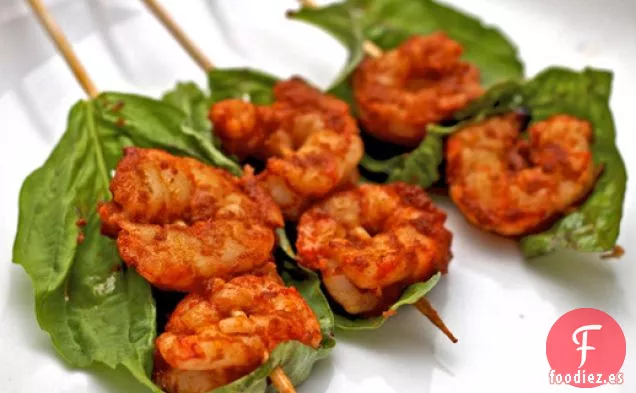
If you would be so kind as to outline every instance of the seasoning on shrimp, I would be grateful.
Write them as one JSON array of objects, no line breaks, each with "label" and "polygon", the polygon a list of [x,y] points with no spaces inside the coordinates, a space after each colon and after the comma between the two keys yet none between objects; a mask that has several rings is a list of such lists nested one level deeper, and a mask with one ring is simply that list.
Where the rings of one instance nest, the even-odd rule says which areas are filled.
[{"label": "seasoning on shrimp", "polygon": [[99,206],[103,233],[115,238],[122,259],[154,285],[167,290],[192,291],[209,278],[226,278],[252,270],[267,262],[275,243],[274,229],[283,225],[281,211],[258,184],[249,170],[239,179],[222,170],[207,166],[193,159],[173,156],[160,150],[133,148],[126,148],[124,158],[119,162],[110,187],[113,194],[113,200]]},{"label": "seasoning on shrimp", "polygon": [[531,125],[526,139],[521,136],[522,120],[519,114],[510,113],[504,115],[492,117],[481,123],[468,126],[451,136],[446,149],[447,173],[451,198],[470,222],[484,229],[504,235],[513,236],[530,233],[549,224],[588,194],[595,182],[596,172],[591,153],[592,128],[589,122],[567,115],[557,115]]},{"label": "seasoning on shrimp", "polygon": [[171,316],[164,332],[156,339],[155,368],[154,379],[167,393],[204,393],[231,382],[252,371],[266,361],[269,353],[280,343],[291,340],[299,341],[314,348],[319,346],[322,338],[318,321],[314,313],[294,287],[284,287],[274,268],[271,275],[257,276],[249,275],[238,277],[226,282],[219,279],[213,280],[211,286],[202,293],[190,293],[177,307]]},{"label": "seasoning on shrimp", "polygon": [[258,177],[260,183],[269,191],[287,219],[297,220],[301,212],[312,203],[339,188],[354,183],[357,179],[357,165],[363,155],[363,147],[355,120],[350,114],[348,105],[335,97],[324,94],[297,78],[277,83],[274,89],[275,102],[270,106],[262,106],[235,99],[218,102],[211,107],[209,116],[214,126],[215,134],[221,139],[224,149],[242,159],[251,156],[266,160],[266,168]]},{"label": "seasoning on shrimp", "polygon": [[304,213],[299,221],[297,246],[299,262],[306,267],[321,272],[323,283],[333,299],[349,313],[370,316],[380,315],[397,300],[408,285],[427,280],[438,272],[445,273],[452,255],[450,249],[452,235],[444,226],[446,214],[435,206],[422,189],[417,186],[399,182],[386,185],[365,184],[354,189],[337,193]]},{"label": "seasoning on shrimp", "polygon": [[460,60],[463,50],[460,44],[440,32],[426,36],[413,36],[394,49],[388,51],[376,58],[366,58],[354,72],[352,83],[354,95],[362,124],[367,132],[382,140],[410,147],[417,146],[425,135],[427,125],[444,120],[482,94],[479,71],[475,66]]}]

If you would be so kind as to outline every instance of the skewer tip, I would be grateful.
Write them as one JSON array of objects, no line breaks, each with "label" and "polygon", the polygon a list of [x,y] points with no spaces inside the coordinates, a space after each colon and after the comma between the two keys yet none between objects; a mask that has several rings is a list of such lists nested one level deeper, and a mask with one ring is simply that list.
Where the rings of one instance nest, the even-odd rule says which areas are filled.
[{"label": "skewer tip", "polygon": [[458,340],[451,331],[446,325],[441,318],[438,313],[426,297],[423,297],[414,304],[417,309],[424,315],[439,329],[454,343],[458,343]]},{"label": "skewer tip", "polygon": [[276,389],[280,393],[296,393],[295,387],[283,369],[280,366],[275,368],[272,372],[269,377],[272,384]]}]

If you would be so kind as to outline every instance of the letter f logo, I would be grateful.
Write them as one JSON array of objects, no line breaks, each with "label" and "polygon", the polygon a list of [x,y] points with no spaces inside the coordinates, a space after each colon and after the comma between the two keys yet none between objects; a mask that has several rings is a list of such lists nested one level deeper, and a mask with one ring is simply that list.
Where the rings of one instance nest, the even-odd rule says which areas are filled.
[{"label": "letter f logo", "polygon": [[[577,351],[581,351],[581,361],[579,367],[579,369],[585,364],[587,355],[587,351],[597,349],[594,347],[587,345],[588,341],[588,331],[593,330],[600,330],[602,327],[602,325],[586,325],[582,326],[575,330],[572,336],[572,341],[576,344],[581,346],[577,348]],[[577,335],[582,332],[582,338],[580,343],[578,339]]]}]

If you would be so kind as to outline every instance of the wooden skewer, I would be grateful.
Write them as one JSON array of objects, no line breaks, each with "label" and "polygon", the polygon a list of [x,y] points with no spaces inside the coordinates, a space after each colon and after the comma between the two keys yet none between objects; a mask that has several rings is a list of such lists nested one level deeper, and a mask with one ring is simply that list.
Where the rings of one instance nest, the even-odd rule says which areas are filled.
[{"label": "wooden skewer", "polygon": [[[458,343],[458,340],[442,320],[438,313],[425,296],[413,305],[424,315],[439,329],[454,343]],[[382,49],[369,40],[365,40],[363,44],[363,48],[366,54],[372,57],[376,58],[382,55],[383,53]],[[313,8],[318,7],[314,0],[299,0],[300,4],[304,7]]]},{"label": "wooden skewer", "polygon": [[41,0],[28,0],[31,7],[38,20],[46,30],[48,34],[55,44],[61,54],[72,71],[79,84],[90,98],[94,98],[99,94],[98,90],[74,52],[70,43]]},{"label": "wooden skewer", "polygon": [[[79,83],[90,98],[94,98],[99,94],[97,89],[77,56],[74,52],[70,43],[41,0],[28,0],[28,1],[39,21],[45,28],[58,49],[71,69]],[[147,5],[172,33],[175,38],[182,44],[199,65],[206,70],[213,69],[213,65],[185,35],[182,30],[178,27],[161,6],[153,0],[143,0]],[[281,367],[277,367],[270,376],[273,385],[278,389],[280,393],[295,393],[295,388]]]},{"label": "wooden skewer", "polygon": [[[164,25],[172,34],[174,38],[178,41],[203,70],[208,71],[214,68],[213,63],[208,59],[203,54],[193,42],[178,25],[165,9],[156,0],[142,0],[153,13]],[[444,323],[437,312],[426,298],[422,298],[414,305],[455,344],[458,340],[454,336],[450,330]],[[293,385],[282,369],[283,368],[277,367],[270,376],[273,385],[282,393],[291,393],[295,392]],[[373,43],[369,41],[364,41],[364,49],[367,54],[373,57],[378,57],[382,55],[382,50]],[[299,0],[302,6],[313,8],[318,7],[313,0]]]},{"label": "wooden skewer", "polygon": [[155,0],[142,0],[147,7],[162,23],[172,35],[181,45],[191,57],[203,70],[208,71],[213,69],[214,65],[203,53],[199,48],[186,34],[174,20],[164,7]]},{"label": "wooden skewer", "polygon": [[[427,298],[423,297],[416,303],[413,305],[424,315],[455,344],[459,341],[445,324],[437,312]],[[383,53],[382,49],[369,40],[365,40],[363,44],[363,49],[366,54],[374,58],[380,57]],[[316,8],[317,4],[312,0],[299,0],[299,1],[303,7]]]},{"label": "wooden skewer", "polygon": [[419,300],[413,305],[424,315],[439,329],[454,343],[458,343],[458,340],[453,334],[450,330],[445,324],[435,309],[426,297],[423,297]]},{"label": "wooden skewer", "polygon": [[[162,23],[198,65],[205,71],[209,71],[214,68],[214,64],[209,60],[192,40],[185,33],[162,5],[155,0],[142,0],[149,9]],[[276,367],[269,376],[273,386],[281,393],[296,393],[294,386],[284,371],[281,367]]]},{"label": "wooden skewer", "polygon": [[284,371],[281,367],[276,367],[272,372],[269,377],[273,386],[281,393],[296,393],[295,387]]},{"label": "wooden skewer", "polygon": [[[380,57],[383,53],[382,49],[372,42],[372,41],[366,40],[363,43],[363,49],[366,54],[370,56],[375,58]],[[300,4],[304,7],[311,8],[317,8],[318,6],[314,0],[299,0]]]}]

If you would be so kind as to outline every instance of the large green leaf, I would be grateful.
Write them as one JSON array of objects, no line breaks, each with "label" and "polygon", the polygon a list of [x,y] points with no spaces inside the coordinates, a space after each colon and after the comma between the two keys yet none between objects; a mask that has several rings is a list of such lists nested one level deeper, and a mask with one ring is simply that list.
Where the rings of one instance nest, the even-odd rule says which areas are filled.
[{"label": "large green leaf", "polygon": [[625,166],[615,143],[615,129],[609,105],[612,77],[610,72],[588,68],[580,72],[564,68],[554,67],[545,70],[532,79],[524,83],[516,82],[495,86],[482,98],[458,114],[458,120],[465,122],[479,121],[490,115],[518,108],[522,108],[530,111],[532,122],[540,121],[556,114],[569,114],[590,121],[594,129],[592,151],[595,164],[602,167],[603,171],[591,194],[581,206],[558,221],[546,231],[521,238],[521,247],[525,256],[532,257],[548,253],[556,249],[566,248],[587,252],[598,252],[609,251],[615,246],[620,228],[627,176]]},{"label": "large green leaf", "polygon": [[[116,159],[104,146],[99,110],[95,102],[78,102],[69,115],[68,129],[44,165],[26,179],[21,190],[18,231],[14,246],[14,261],[22,265],[32,279],[35,294],[37,319],[42,329],[48,332],[58,352],[71,366],[86,367],[96,362],[115,368],[121,365],[127,368],[145,385],[157,391],[149,377],[152,365],[151,357],[155,332],[155,309],[149,285],[132,270],[122,270],[115,243],[99,234],[100,221],[96,213],[96,202],[108,198],[109,172]],[[108,141],[109,148],[127,139]]]},{"label": "large green leaf", "polygon": [[423,188],[427,188],[440,179],[439,166],[443,159],[443,142],[440,136],[429,134],[420,144],[417,148],[410,152],[396,156],[386,160],[376,160],[366,153],[360,163],[368,172],[383,173],[387,175],[386,182],[402,181],[407,183],[419,185]]},{"label": "large green leaf", "polygon": [[208,79],[210,91],[210,101],[215,102],[226,99],[234,98],[243,99],[258,104],[269,104],[273,102],[274,98],[272,89],[277,81],[277,78],[262,72],[245,68],[238,68],[236,69],[214,69],[208,73]]},{"label": "large green leaf", "polygon": [[48,332],[58,352],[72,366],[87,367],[94,363],[101,363],[113,368],[125,366],[141,383],[158,392],[151,380],[153,341],[156,333],[154,304],[149,285],[134,272],[123,268],[114,241],[100,235],[100,224],[96,209],[97,202],[109,199],[110,175],[121,157],[123,147],[131,145],[164,149],[176,154],[192,156],[210,164],[224,166],[237,172],[241,169],[213,146],[211,136],[195,130],[196,126],[183,108],[141,96],[116,93],[104,93],[94,100],[78,102],[70,112],[66,131],[45,163],[25,180],[20,193],[18,229],[13,250],[13,261],[22,265],[31,278],[35,293],[37,318],[42,329]]},{"label": "large green leaf", "polygon": [[287,16],[309,23],[326,30],[345,46],[348,52],[348,58],[342,70],[331,84],[334,88],[331,93],[346,99],[351,102],[351,93],[347,86],[346,80],[363,58],[364,54],[363,47],[364,39],[362,12],[351,4],[346,2],[332,5],[321,8],[312,8],[304,7],[295,12],[289,12]]},{"label": "large green leaf", "polygon": [[[206,163],[226,169],[237,176],[241,171],[240,166],[219,150],[213,143],[211,129],[207,128],[199,116],[193,114],[192,110],[181,104],[177,107],[165,102],[142,96],[130,94],[108,92],[100,95],[97,99],[103,109],[100,117],[110,125],[109,129],[104,127],[106,148],[111,148],[110,140],[128,137],[129,142],[134,139],[134,144],[141,147],[150,147],[164,149],[174,154],[190,156]],[[119,153],[119,146],[114,144],[115,151],[113,153]],[[118,154],[113,155],[119,158]]]},{"label": "large green leaf", "polygon": [[[357,38],[361,23],[364,37],[385,50],[394,48],[410,36],[416,34],[426,35],[439,31],[444,32],[464,46],[464,59],[476,65],[480,69],[483,85],[488,86],[508,79],[519,79],[523,77],[523,66],[518,57],[517,49],[504,34],[494,27],[486,25],[477,18],[432,0],[415,0],[411,1],[391,0],[349,0],[344,4],[315,9],[303,8],[300,12],[292,13],[292,16],[322,28],[339,40],[351,52],[345,70],[353,70],[361,60],[362,42]],[[336,92],[343,98],[351,97],[350,93],[343,92],[346,88],[340,82],[344,79],[341,74],[334,83]]]},{"label": "large green leaf", "polygon": [[[194,82],[186,82],[184,83],[179,83],[172,89],[164,93],[162,100],[167,103],[179,109],[187,115],[185,124],[193,130],[201,133],[203,138],[209,138],[213,126],[208,118],[208,112],[210,105],[209,98],[203,90],[198,87]],[[213,142],[216,148],[221,149],[220,141],[213,136]]]}]

